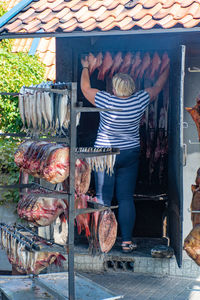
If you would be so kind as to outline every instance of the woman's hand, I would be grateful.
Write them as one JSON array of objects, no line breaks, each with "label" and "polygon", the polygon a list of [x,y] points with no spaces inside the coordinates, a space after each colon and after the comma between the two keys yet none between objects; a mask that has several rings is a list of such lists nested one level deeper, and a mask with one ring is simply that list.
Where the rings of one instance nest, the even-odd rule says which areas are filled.
[{"label": "woman's hand", "polygon": [[81,63],[83,68],[86,67],[84,68],[89,68],[89,65],[88,56],[86,56],[85,59],[81,59]]}]

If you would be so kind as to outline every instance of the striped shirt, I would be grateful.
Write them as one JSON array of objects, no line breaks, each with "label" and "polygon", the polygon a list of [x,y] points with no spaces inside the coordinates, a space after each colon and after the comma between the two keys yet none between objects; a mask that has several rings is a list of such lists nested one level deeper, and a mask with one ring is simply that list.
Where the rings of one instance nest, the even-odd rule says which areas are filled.
[{"label": "striped shirt", "polygon": [[121,109],[121,111],[112,111],[100,112],[100,121],[97,136],[94,147],[111,147],[118,148],[122,150],[128,149],[135,148],[140,146],[140,142],[139,131],[140,121],[147,106],[148,106],[150,99],[149,95],[146,91],[142,90],[126,98],[119,98],[104,91],[100,91],[96,93],[95,99],[95,103],[96,107],[101,108]]}]

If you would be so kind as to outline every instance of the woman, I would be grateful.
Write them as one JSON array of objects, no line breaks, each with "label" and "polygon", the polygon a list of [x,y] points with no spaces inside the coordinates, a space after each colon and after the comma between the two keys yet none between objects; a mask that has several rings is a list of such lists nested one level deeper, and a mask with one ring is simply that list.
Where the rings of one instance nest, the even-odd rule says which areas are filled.
[{"label": "woman", "polygon": [[114,96],[106,92],[91,88],[90,81],[88,56],[81,61],[83,68],[81,78],[81,89],[86,99],[98,108],[107,108],[120,109],[120,111],[116,111],[100,112],[100,121],[96,141],[94,147],[112,147],[120,149],[120,154],[116,156],[116,161],[114,167],[114,172],[112,176],[100,171],[95,174],[96,196],[100,202],[110,206],[115,191],[119,207],[118,212],[118,217],[122,238],[122,252],[128,253],[136,249],[137,245],[132,242],[132,233],[135,221],[135,207],[133,198],[137,176],[139,159],[140,146],[139,129],[140,121],[149,102],[154,99],[162,89],[169,73],[169,67],[162,73],[154,86],[135,93],[135,83],[129,75],[120,73],[115,75],[112,80]]}]

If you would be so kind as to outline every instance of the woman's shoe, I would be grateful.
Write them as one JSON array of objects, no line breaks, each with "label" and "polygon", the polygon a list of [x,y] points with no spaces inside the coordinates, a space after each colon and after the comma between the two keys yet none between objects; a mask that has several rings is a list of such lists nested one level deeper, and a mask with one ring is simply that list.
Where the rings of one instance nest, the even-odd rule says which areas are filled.
[{"label": "woman's shoe", "polygon": [[132,242],[130,243],[122,243],[121,245],[123,254],[124,253],[130,253],[137,248],[137,244],[136,244]]}]

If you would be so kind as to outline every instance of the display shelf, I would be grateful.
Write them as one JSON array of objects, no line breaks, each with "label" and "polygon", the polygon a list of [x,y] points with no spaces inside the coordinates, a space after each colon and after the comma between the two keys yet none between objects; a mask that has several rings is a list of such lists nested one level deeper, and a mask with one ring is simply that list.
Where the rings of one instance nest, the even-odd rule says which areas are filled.
[{"label": "display shelf", "polygon": [[[53,134],[40,134],[40,132],[35,132],[31,133],[29,129],[27,129],[27,133],[0,133],[1,136],[18,137],[24,139],[28,139],[41,140],[53,142],[62,142],[68,146],[69,146],[69,159],[70,163],[69,180],[69,188],[68,192],[57,191],[48,189],[36,183],[7,185],[7,186],[1,184],[0,189],[20,189],[20,196],[27,194],[21,190],[29,188],[29,192],[33,191],[34,196],[43,197],[53,197],[61,199],[67,199],[69,208],[68,241],[66,245],[68,248],[68,292],[70,300],[75,300],[75,283],[74,260],[74,219],[81,214],[92,213],[98,211],[103,211],[117,208],[118,206],[109,207],[92,201],[88,201],[88,208],[80,209],[75,209],[75,166],[77,158],[89,158],[89,157],[114,155],[119,154],[119,150],[112,148],[104,148],[100,149],[90,148],[76,148],[77,138],[76,118],[78,113],[83,112],[119,111],[121,110],[119,109],[106,108],[106,109],[86,107],[82,107],[82,103],[78,103],[77,98],[77,83],[64,83],[60,85],[52,84],[50,88],[28,87],[23,88],[40,92],[51,92],[56,94],[69,95],[70,115],[70,125],[68,131],[68,135],[64,137],[62,136],[53,136]],[[58,249],[63,246],[52,242],[51,247],[51,252],[54,248]],[[40,188],[45,189],[46,192],[34,193],[34,188]],[[63,89],[59,89],[60,86]],[[46,242],[51,243],[48,240]],[[22,240],[22,242],[26,242]],[[28,242],[27,247],[28,248]]]}]

